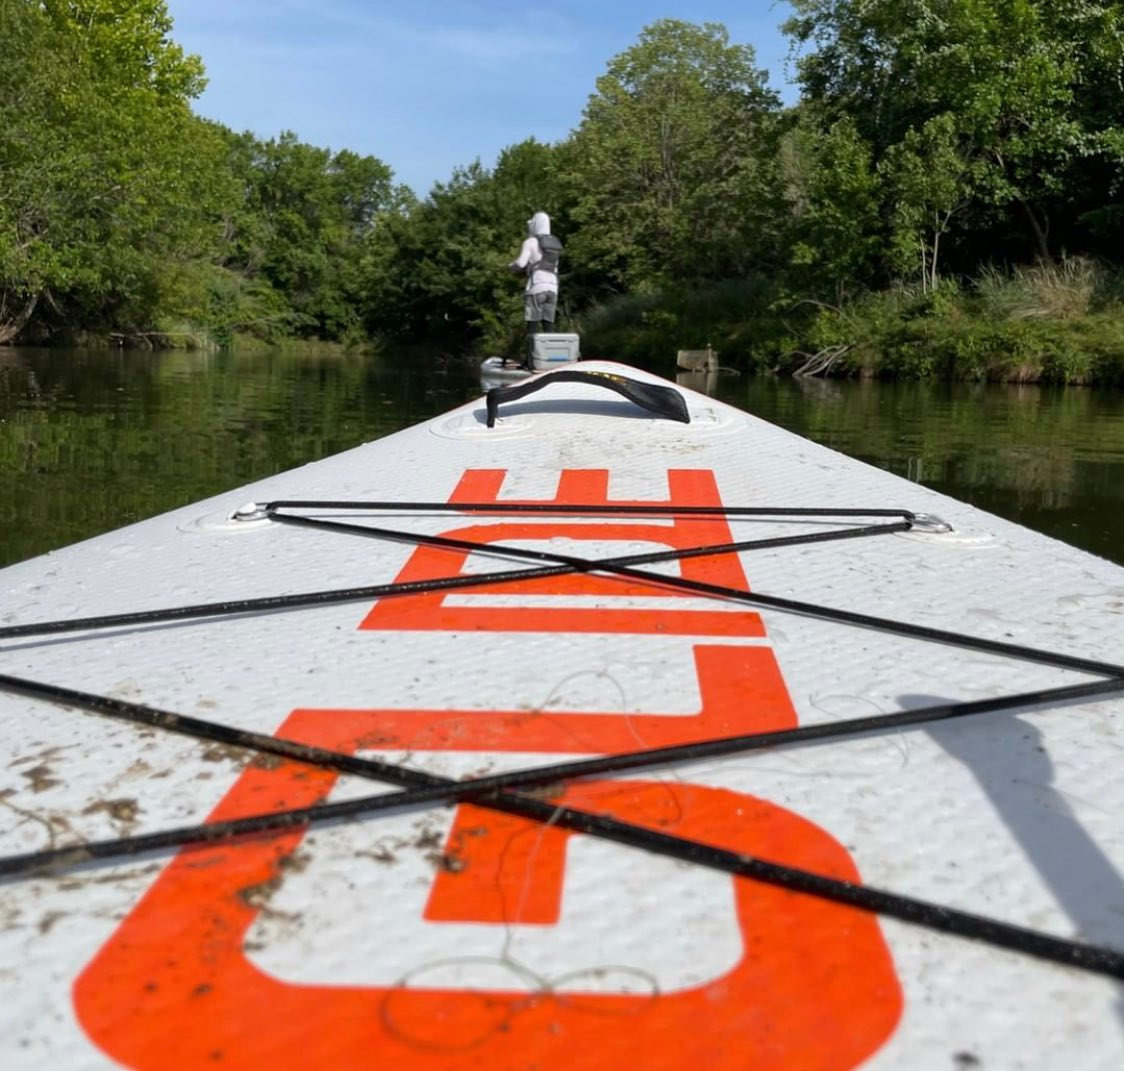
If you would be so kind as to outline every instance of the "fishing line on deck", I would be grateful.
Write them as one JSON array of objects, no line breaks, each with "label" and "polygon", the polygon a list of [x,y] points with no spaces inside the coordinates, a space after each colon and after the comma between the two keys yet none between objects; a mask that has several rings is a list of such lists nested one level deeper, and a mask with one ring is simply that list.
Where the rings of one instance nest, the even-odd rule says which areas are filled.
[{"label": "fishing line on deck", "polygon": [[[121,700],[0,675],[0,688],[198,738],[244,747],[321,767],[407,787],[410,791],[260,816],[219,825],[217,834],[199,837],[204,843],[254,833],[303,826],[312,821],[397,809],[406,806],[470,799],[478,805],[742,877],[1033,956],[1037,958],[1124,980],[1124,952],[1053,936],[915,898],[811,872],[634,825],[621,820],[481,785],[554,782],[562,765],[462,782],[376,760],[361,758]],[[967,706],[1025,703],[1060,697],[1078,698],[1124,690],[1124,678],[972,703]],[[74,865],[110,854],[110,841],[55,850],[55,865]],[[639,766],[643,752],[566,764],[570,768],[583,767],[589,772],[606,772],[631,758]],[[168,831],[129,839],[142,846],[135,851],[153,850],[182,831]],[[28,856],[0,860],[0,874],[15,875]],[[668,753],[718,746],[718,740],[658,751],[664,764]],[[942,704],[928,710],[932,718],[947,717],[962,704]],[[916,721],[926,712],[917,710],[899,713]],[[792,730],[759,736],[775,738]],[[855,720],[881,722],[887,717]]]}]

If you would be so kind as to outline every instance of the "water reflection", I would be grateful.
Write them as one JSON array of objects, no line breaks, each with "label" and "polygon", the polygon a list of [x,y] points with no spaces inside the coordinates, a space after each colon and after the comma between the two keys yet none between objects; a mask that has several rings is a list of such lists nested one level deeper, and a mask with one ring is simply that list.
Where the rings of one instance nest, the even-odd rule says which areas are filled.
[{"label": "water reflection", "polygon": [[870,381],[797,381],[760,377],[741,381],[719,380],[719,397],[828,446],[1124,564],[1124,394],[1078,388],[1055,389],[1024,385],[881,383]]},{"label": "water reflection", "polygon": [[[435,363],[398,354],[377,358],[269,353],[251,355],[0,349],[0,564],[7,564],[358,444],[428,418],[481,393],[475,364]],[[1108,392],[971,385],[952,386],[758,378],[700,374],[684,384],[722,399],[812,439],[1124,563],[1124,396]]]},{"label": "water reflection", "polygon": [[676,375],[676,383],[695,391],[712,397],[717,394],[719,374],[717,371],[679,371]]},{"label": "water reflection", "polygon": [[478,393],[474,377],[464,370],[429,363],[342,356],[310,356],[276,352],[248,355],[122,351],[0,350],[0,564],[7,564],[377,438],[445,410]]}]

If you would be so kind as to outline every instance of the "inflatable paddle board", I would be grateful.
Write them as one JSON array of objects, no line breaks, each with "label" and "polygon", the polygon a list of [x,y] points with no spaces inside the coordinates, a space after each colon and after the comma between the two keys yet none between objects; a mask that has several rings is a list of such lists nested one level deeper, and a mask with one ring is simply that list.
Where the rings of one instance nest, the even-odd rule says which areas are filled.
[{"label": "inflatable paddle board", "polygon": [[507,388],[402,433],[0,571],[0,1067],[131,1068],[667,1069],[1118,1068],[1124,1065],[1124,570],[631,368],[595,362]]}]

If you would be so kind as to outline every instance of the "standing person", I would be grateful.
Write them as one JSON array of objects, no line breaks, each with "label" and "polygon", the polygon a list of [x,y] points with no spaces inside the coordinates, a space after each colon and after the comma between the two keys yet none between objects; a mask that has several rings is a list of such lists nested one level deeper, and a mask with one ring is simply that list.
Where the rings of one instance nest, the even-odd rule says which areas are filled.
[{"label": "standing person", "polygon": [[509,266],[510,271],[526,274],[525,299],[525,318],[527,334],[526,367],[533,370],[534,335],[555,321],[559,287],[558,264],[564,248],[559,239],[550,233],[550,219],[547,213],[539,211],[528,222],[528,237],[524,240],[519,255]]}]

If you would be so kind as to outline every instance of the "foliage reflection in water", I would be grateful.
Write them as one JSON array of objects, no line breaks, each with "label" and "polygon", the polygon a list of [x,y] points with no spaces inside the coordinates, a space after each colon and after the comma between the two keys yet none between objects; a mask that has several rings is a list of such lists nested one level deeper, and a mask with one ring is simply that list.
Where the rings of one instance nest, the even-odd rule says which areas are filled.
[{"label": "foliage reflection in water", "polygon": [[392,362],[347,355],[313,356],[280,352],[245,355],[0,349],[0,565],[17,561],[378,438],[443,411],[480,392],[475,377],[462,368],[445,369],[433,362]]},{"label": "foliage reflection in water", "polygon": [[1076,388],[1044,388],[1032,385],[898,383],[721,377],[715,393],[724,400],[822,444],[1124,565],[1124,393]]},{"label": "foliage reflection in water", "polygon": [[[0,565],[14,562],[365,442],[438,414],[481,393],[474,366],[391,355],[379,358],[273,352],[247,355],[0,349]],[[1078,389],[784,380],[720,376],[712,386],[718,397],[795,432],[1124,564],[1124,395]]]}]

